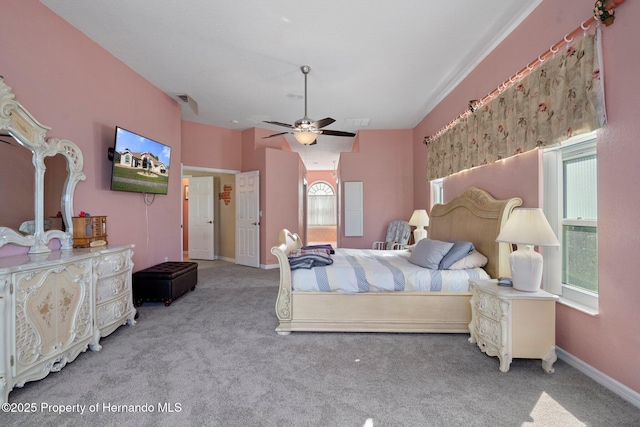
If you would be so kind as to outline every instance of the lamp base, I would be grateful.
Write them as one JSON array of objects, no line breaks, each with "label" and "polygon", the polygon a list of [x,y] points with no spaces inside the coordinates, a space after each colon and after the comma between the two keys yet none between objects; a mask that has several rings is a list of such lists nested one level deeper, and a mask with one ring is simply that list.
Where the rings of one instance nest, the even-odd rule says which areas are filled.
[{"label": "lamp base", "polygon": [[540,290],[543,268],[543,259],[542,255],[534,251],[532,245],[518,245],[516,250],[510,256],[510,261],[513,283],[513,288],[520,291],[529,292],[536,292]]},{"label": "lamp base", "polygon": [[416,243],[421,240],[427,237],[427,233],[426,228],[425,230],[423,226],[417,226],[415,230],[413,232],[414,239],[414,243]]}]

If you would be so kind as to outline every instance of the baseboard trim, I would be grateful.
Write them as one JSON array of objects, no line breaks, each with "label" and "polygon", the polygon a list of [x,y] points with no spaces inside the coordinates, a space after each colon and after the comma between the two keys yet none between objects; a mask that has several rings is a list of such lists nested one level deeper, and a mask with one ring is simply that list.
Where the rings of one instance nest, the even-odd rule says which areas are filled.
[{"label": "baseboard trim", "polygon": [[279,268],[279,264],[261,264],[260,268],[265,269],[274,269]]},{"label": "baseboard trim", "polygon": [[640,408],[640,394],[614,379],[610,377],[569,353],[558,347],[556,347],[557,357],[586,375],[609,390],[616,394],[636,407]]},{"label": "baseboard trim", "polygon": [[217,259],[224,261],[231,262],[231,263],[235,263],[235,258],[221,257],[217,257]]}]

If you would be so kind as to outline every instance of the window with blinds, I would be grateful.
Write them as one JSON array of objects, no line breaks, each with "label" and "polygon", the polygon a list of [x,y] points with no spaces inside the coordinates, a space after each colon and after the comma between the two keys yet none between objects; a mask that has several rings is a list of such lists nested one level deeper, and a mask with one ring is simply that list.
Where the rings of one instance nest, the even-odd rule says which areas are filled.
[{"label": "window with blinds", "polygon": [[308,204],[307,208],[308,212],[308,225],[314,226],[337,225],[336,200],[333,188],[327,183],[318,181],[312,184],[308,190]]},{"label": "window with blinds", "polygon": [[563,260],[562,282],[566,285],[575,286],[593,292],[598,292],[597,239],[597,190],[596,155],[577,152],[574,157],[570,154],[563,156],[563,199],[564,203],[562,224]]},{"label": "window with blinds", "polygon": [[561,244],[559,248],[544,248],[544,275],[543,283],[546,290],[561,295],[561,302],[591,314],[597,314],[599,284],[598,280],[597,177],[596,132],[571,139],[559,146],[543,151],[543,171],[544,211]]}]

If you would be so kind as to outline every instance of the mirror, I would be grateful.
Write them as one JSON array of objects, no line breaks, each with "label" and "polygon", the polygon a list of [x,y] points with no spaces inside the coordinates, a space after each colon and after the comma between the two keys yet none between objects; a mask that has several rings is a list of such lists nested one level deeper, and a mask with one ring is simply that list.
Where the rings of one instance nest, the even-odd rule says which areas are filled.
[{"label": "mirror", "polygon": [[34,198],[27,196],[35,194],[35,178],[32,160],[32,152],[21,145],[8,134],[0,133],[0,201],[0,226],[18,230],[23,221],[33,218],[35,209]]},{"label": "mirror", "polygon": [[[3,159],[0,166],[10,170],[9,177],[11,184],[7,186],[4,169],[0,196],[4,206],[0,209],[0,246],[11,243],[29,247],[29,253],[41,253],[50,251],[48,244],[51,239],[60,239],[61,249],[71,249],[73,245],[72,217],[73,213],[73,196],[75,187],[80,180],[84,180],[82,153],[76,144],[70,141],[56,138],[46,139],[46,133],[51,129],[41,124],[16,100],[11,88],[4,83],[4,78],[0,75],[0,154]],[[54,216],[61,211],[61,220],[52,221],[50,217]]]},{"label": "mirror", "polygon": [[64,194],[64,186],[67,175],[66,166],[67,168],[67,161],[61,154],[45,158],[45,166],[46,168],[44,186],[44,211],[45,231],[50,230],[65,230],[62,216],[57,216],[61,211],[62,198]]}]

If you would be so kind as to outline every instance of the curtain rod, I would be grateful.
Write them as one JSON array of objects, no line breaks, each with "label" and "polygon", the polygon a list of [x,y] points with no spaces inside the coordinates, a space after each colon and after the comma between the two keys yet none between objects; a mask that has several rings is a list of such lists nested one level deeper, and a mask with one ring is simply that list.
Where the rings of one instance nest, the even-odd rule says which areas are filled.
[{"label": "curtain rod", "polygon": [[[592,26],[594,20],[599,25],[599,19],[594,15],[581,23],[576,29],[565,35],[563,39],[553,45],[546,51],[528,64],[523,68],[501,84],[495,89],[481,99],[470,101],[470,108],[466,110],[445,126],[431,136],[426,136],[423,141],[426,146],[430,141],[439,137],[463,119],[474,112],[478,108],[515,83],[534,69],[538,65],[544,62],[548,57],[553,55],[558,52],[561,47],[573,42],[574,38],[581,33],[586,33]],[[611,0],[608,5],[611,10],[626,0]]]}]

